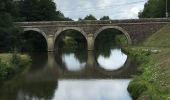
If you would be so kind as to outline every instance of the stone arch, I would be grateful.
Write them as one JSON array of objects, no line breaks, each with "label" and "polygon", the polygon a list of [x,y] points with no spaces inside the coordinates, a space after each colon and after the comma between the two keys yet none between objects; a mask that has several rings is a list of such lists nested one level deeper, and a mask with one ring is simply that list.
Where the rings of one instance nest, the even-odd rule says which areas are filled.
[{"label": "stone arch", "polygon": [[29,31],[34,31],[42,35],[44,38],[46,42],[47,48],[48,50],[48,40],[47,36],[44,31],[43,31],[38,28],[24,28],[23,33]]},{"label": "stone arch", "polygon": [[85,38],[87,41],[87,34],[84,32],[85,31],[80,28],[76,27],[62,27],[64,28],[59,28],[57,32],[56,32],[54,37],[54,41],[56,41],[57,37],[63,32],[67,30],[75,30],[81,33]]},{"label": "stone arch", "polygon": [[[62,34],[62,32],[66,31],[66,30],[74,30],[80,32],[82,36],[86,39],[87,42],[89,41],[87,39],[88,39],[87,34],[84,32],[84,30],[80,28],[77,27],[63,27],[63,28],[59,28],[58,31],[55,33],[55,35],[54,35],[54,44],[56,42],[56,40]],[[54,45],[54,46],[56,46]],[[55,47],[54,48],[55,48]]]},{"label": "stone arch", "polygon": [[118,26],[105,26],[99,29],[99,30],[95,32],[94,37],[94,42],[96,38],[102,31],[103,31],[107,29],[115,29],[121,31],[126,37],[129,45],[133,44],[132,43],[132,41],[128,32],[124,29]]},{"label": "stone arch", "polygon": [[43,34],[44,39],[45,37],[46,43],[47,41],[47,37],[45,33],[46,32],[44,32],[41,30],[37,28],[24,28],[24,32],[29,31],[34,31],[40,33],[42,36]]}]

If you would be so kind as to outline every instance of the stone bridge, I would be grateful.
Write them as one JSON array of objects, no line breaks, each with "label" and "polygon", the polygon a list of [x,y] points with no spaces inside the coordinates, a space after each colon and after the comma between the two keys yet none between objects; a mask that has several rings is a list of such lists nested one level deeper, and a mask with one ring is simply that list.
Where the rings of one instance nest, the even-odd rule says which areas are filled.
[{"label": "stone bridge", "polygon": [[157,19],[136,19],[120,20],[116,20],[96,21],[51,21],[31,22],[17,22],[15,23],[24,29],[24,33],[26,31],[35,31],[43,35],[47,42],[48,47],[48,51],[54,51],[54,44],[56,40],[61,33],[66,30],[74,30],[78,31],[86,38],[88,47],[88,50],[93,50],[94,48],[94,44],[95,40],[99,33],[106,29],[111,29],[109,28],[120,30],[127,38],[129,46],[130,45],[134,45],[144,40],[155,32],[157,31],[165,25],[169,23],[170,23],[170,19],[165,19],[167,18],[161,19]]}]

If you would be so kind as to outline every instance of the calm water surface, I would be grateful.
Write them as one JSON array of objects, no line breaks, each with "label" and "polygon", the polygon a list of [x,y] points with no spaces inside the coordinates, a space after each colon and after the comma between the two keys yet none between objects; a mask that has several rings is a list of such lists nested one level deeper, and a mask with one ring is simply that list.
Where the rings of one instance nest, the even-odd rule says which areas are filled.
[{"label": "calm water surface", "polygon": [[32,56],[33,62],[32,66],[24,69],[23,72],[18,75],[12,79],[8,81],[4,82],[4,83],[0,88],[0,100],[132,100],[127,90],[127,87],[130,81],[131,75],[136,73],[136,66],[135,62],[124,53],[122,51],[120,48],[115,48],[106,53],[98,51],[92,52],[83,51],[75,52],[77,51],[71,52],[66,52],[62,51],[54,53],[50,53],[46,54],[40,53],[35,54]]}]

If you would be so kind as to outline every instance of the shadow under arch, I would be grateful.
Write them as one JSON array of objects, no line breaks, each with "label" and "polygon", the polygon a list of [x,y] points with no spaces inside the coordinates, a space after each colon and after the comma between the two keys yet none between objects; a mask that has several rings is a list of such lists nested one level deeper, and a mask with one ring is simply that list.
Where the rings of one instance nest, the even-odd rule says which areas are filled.
[{"label": "shadow under arch", "polygon": [[109,29],[115,29],[120,31],[126,36],[128,43],[128,45],[131,45],[132,43],[132,41],[129,34],[126,30],[121,27],[117,26],[105,26],[101,28],[94,33],[94,43],[96,39],[99,34],[103,32],[102,31]]},{"label": "shadow under arch", "polygon": [[64,28],[59,28],[57,32],[55,33],[54,38],[54,48],[55,50],[56,41],[58,41],[59,37],[66,31],[73,30],[71,31],[76,31],[82,34],[79,35],[83,36],[86,42],[86,46],[88,41],[87,40],[87,35],[84,31],[83,29],[76,27],[62,27]]},{"label": "shadow under arch", "polygon": [[46,48],[48,52],[48,39],[46,33],[38,28],[24,28],[22,33],[20,35],[26,34],[25,33],[30,31],[35,32],[40,35],[45,39],[45,41],[47,48]]}]

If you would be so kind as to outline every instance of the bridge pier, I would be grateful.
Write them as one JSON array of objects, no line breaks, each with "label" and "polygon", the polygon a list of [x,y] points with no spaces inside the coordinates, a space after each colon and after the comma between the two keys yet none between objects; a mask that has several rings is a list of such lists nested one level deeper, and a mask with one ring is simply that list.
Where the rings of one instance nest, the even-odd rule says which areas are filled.
[{"label": "bridge pier", "polygon": [[92,51],[88,51],[88,55],[87,66],[91,68],[95,66],[95,62],[97,61],[95,61],[94,52]]},{"label": "bridge pier", "polygon": [[87,42],[88,50],[90,51],[94,50],[94,34],[88,34],[87,38]]},{"label": "bridge pier", "polygon": [[48,48],[48,52],[53,52],[54,50],[54,36],[53,35],[49,35],[48,37],[47,35],[47,42]]}]

